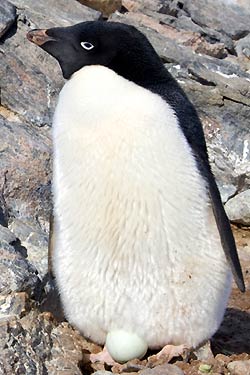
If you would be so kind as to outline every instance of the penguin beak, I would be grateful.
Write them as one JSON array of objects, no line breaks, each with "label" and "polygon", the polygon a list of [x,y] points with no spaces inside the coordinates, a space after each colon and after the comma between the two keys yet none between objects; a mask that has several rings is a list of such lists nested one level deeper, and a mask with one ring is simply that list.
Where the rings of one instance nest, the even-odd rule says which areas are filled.
[{"label": "penguin beak", "polygon": [[29,31],[26,36],[27,36],[27,39],[33,43],[39,46],[41,46],[45,43],[49,41],[56,41],[56,39],[46,34],[47,30],[45,29],[35,29],[30,31]]}]

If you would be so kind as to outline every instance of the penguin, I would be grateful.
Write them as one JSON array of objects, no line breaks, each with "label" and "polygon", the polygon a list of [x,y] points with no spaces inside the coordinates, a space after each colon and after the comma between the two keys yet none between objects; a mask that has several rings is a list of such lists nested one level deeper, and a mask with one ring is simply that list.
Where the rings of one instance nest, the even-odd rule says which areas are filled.
[{"label": "penguin", "polygon": [[242,293],[245,287],[234,239],[209,162],[202,125],[195,109],[178,83],[170,74],[146,37],[133,26],[115,22],[91,21],[72,26],[30,30],[26,37],[55,58],[59,64],[66,82],[60,93],[53,120],[53,190],[55,223],[53,269],[67,320],[87,338],[104,346],[103,352],[91,356],[93,361],[102,360],[110,364],[143,357],[149,348],[160,350],[158,355],[169,359],[202,344],[216,332],[222,321],[231,289],[232,275]]}]

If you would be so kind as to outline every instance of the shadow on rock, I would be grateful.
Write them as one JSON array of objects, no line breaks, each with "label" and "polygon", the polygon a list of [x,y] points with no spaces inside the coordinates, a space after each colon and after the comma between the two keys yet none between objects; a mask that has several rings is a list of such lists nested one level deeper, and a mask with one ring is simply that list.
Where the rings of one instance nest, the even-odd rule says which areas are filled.
[{"label": "shadow on rock", "polygon": [[40,305],[39,310],[42,312],[48,312],[52,313],[55,319],[59,322],[65,321],[66,319],[63,310],[58,290],[56,286],[55,280],[50,274],[46,274],[43,281],[43,291],[40,297]]},{"label": "shadow on rock", "polygon": [[226,355],[246,353],[250,353],[250,339],[249,335],[250,329],[250,314],[241,310],[233,308],[228,308],[225,315],[224,319],[217,333],[213,337],[211,341],[214,354],[222,353]]}]

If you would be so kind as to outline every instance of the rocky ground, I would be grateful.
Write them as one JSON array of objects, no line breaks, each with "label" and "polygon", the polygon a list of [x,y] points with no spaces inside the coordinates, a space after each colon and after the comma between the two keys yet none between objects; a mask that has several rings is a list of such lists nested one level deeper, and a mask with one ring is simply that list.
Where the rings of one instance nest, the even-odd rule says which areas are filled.
[{"label": "rocky ground", "polygon": [[[146,375],[163,374],[170,375],[213,374],[250,375],[250,143],[250,0],[156,0],[90,1],[42,0],[35,2],[28,0],[2,0],[0,6],[0,173],[0,374],[59,374],[70,375],[95,373],[101,375],[119,371]],[[26,40],[25,35],[32,28],[47,28],[52,26],[69,25],[86,20],[96,20],[102,18],[132,24],[145,33],[170,71],[177,79],[196,106],[203,122],[211,163],[229,217],[233,225],[248,291],[242,295],[234,286],[223,324],[211,341],[212,352],[208,345],[191,356],[188,361],[178,361],[174,364],[161,363],[152,358],[125,364],[122,369],[106,368],[102,365],[89,366],[89,353],[99,351],[98,346],[88,342],[64,321],[53,282],[48,275],[47,255],[49,220],[51,209],[51,122],[57,95],[63,84],[61,73],[56,61]],[[93,6],[97,11],[82,4]]]}]

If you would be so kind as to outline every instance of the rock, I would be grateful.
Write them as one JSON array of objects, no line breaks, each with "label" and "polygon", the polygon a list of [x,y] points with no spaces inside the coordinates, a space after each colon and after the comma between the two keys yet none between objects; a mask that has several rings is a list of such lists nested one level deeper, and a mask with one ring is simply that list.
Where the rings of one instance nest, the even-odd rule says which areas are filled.
[{"label": "rock", "polygon": [[212,365],[208,364],[201,364],[199,367],[199,373],[205,374],[210,373],[211,373],[212,367]]},{"label": "rock", "polygon": [[15,235],[7,228],[1,225],[0,226],[0,236],[1,242],[3,241],[8,243],[9,244],[10,244],[16,241],[17,239]]},{"label": "rock", "polygon": [[[47,28],[55,26],[69,26],[80,22],[87,21],[95,20],[99,19],[101,15],[100,13],[81,4],[75,0],[70,1],[64,0],[43,0],[37,3],[35,8],[33,0],[11,0],[11,3],[15,5],[18,9],[19,19],[23,19],[24,23],[31,27],[36,26],[42,28],[44,27]],[[42,26],[41,21],[43,24]]]},{"label": "rock", "polygon": [[[211,164],[219,185],[234,185],[237,191],[249,189],[250,165],[250,154],[248,151],[248,147],[250,140],[250,135],[248,130],[249,124],[250,107],[224,98],[223,102],[223,106],[210,106],[199,108],[201,117],[204,124]],[[204,118],[204,109],[206,113]]]},{"label": "rock", "polygon": [[96,345],[88,343],[79,333],[71,328],[68,323],[57,324],[49,313],[39,314],[39,311],[33,310],[17,321],[15,319],[8,322],[7,321],[0,324],[0,357],[1,369],[5,375],[21,374],[44,374],[57,375],[62,373],[69,375],[82,375],[81,366],[89,361],[85,357],[87,352],[89,353],[99,349]]},{"label": "rock", "polygon": [[247,37],[241,39],[234,44],[236,44],[236,48],[235,49],[239,57],[247,57],[245,58],[250,59],[250,35],[245,36]]},{"label": "rock", "polygon": [[228,201],[225,206],[226,212],[230,220],[231,221],[238,224],[247,225],[245,226],[250,226],[250,189],[249,189],[237,195],[233,198]]},{"label": "rock", "polygon": [[162,8],[162,1],[160,0],[122,0],[122,4],[127,10],[132,11],[136,11],[140,10],[141,11],[145,11],[150,10],[156,12],[160,11]]},{"label": "rock", "polygon": [[169,364],[165,364],[154,367],[153,369],[149,368],[139,371],[139,374],[144,375],[184,375],[184,373],[180,368],[175,365]]},{"label": "rock", "polygon": [[0,295],[6,295],[12,292],[26,292],[30,294],[34,295],[36,291],[40,285],[40,280],[35,269],[27,260],[21,253],[12,246],[4,242],[0,243]]},{"label": "rock", "polygon": [[25,292],[22,292],[18,293],[13,293],[6,296],[0,296],[0,325],[2,321],[8,321],[12,320],[16,318],[21,318],[25,312],[29,310],[28,296]]},{"label": "rock", "polygon": [[210,44],[223,43],[225,47],[225,49],[229,51],[230,52],[234,53],[234,45],[232,39],[224,33],[211,28],[207,27],[204,25],[199,25],[194,22],[191,17],[184,15],[182,15],[177,18],[174,19],[172,23],[177,29],[184,30],[191,30],[196,32],[203,36]]},{"label": "rock", "polygon": [[230,375],[245,375],[250,374],[250,360],[245,360],[247,361],[236,361],[230,362],[227,366],[227,367],[229,371]]},{"label": "rock", "polygon": [[41,126],[50,125],[54,111],[56,97],[63,83],[61,72],[58,64],[53,58],[32,44],[24,37],[31,28],[47,28],[55,26],[66,26],[81,22],[85,20],[94,20],[99,19],[100,13],[92,9],[86,7],[75,1],[58,0],[60,1],[48,0],[39,1],[34,8],[34,2],[30,0],[13,0],[12,2],[17,8],[17,31],[13,30],[14,35],[10,38],[6,39],[1,47],[2,51],[0,62],[1,88],[1,104],[16,113],[29,122],[37,126]]},{"label": "rock", "polygon": [[225,4],[228,4],[233,6],[236,5],[242,7],[244,10],[244,8],[248,11],[250,11],[250,4],[248,0],[224,0]]},{"label": "rock", "polygon": [[[117,373],[125,373],[123,374],[130,373],[137,373],[142,370],[146,368],[146,360],[133,359],[123,364],[115,365],[112,368],[112,372]],[[149,367],[154,367],[154,364],[151,362]],[[150,365],[152,364],[152,366]]]},{"label": "rock", "polygon": [[232,197],[236,194],[237,190],[235,186],[231,184],[224,184],[222,185],[218,185],[219,190],[221,195],[222,202],[225,203]]},{"label": "rock", "polygon": [[190,16],[193,21],[199,25],[204,25],[212,29],[225,32],[228,35],[234,39],[238,39],[244,36],[250,32],[249,17],[250,13],[248,13],[246,9],[236,5],[232,5],[229,1],[225,7],[225,2],[222,0],[182,0],[181,2],[183,5],[183,10]]},{"label": "rock", "polygon": [[[9,227],[21,241],[22,245],[26,248],[27,252],[27,258],[32,265],[37,269],[39,277],[42,279],[46,274],[48,270],[48,235],[37,226],[31,225],[31,223],[24,222],[20,220],[16,219],[12,219],[10,223],[9,222]],[[47,231],[49,230],[47,227]]]},{"label": "rock", "polygon": [[120,10],[122,5],[122,1],[120,0],[78,0],[80,3],[85,5],[89,7],[97,10],[101,12],[106,16],[110,16],[109,15],[117,10]]},{"label": "rock", "polygon": [[213,353],[212,353],[210,341],[207,341],[204,345],[195,350],[194,353],[198,360],[205,361],[207,361],[213,359],[214,357]]},{"label": "rock", "polygon": [[2,140],[1,147],[0,169],[2,172],[0,178],[0,185],[2,189],[2,195],[4,199],[5,207],[9,215],[26,221],[36,221],[42,223],[45,219],[48,222],[51,209],[51,150],[51,140],[47,131],[42,129],[38,132],[31,126],[16,116],[9,117],[5,112],[2,116],[0,106],[0,136]]},{"label": "rock", "polygon": [[157,19],[139,12],[135,12],[127,15],[125,15],[129,18],[130,22],[137,23],[156,31],[161,35],[171,40],[176,41],[180,44],[184,46],[189,46],[194,51],[198,53],[202,53],[216,57],[221,58],[226,56],[227,54],[225,47],[223,43],[211,43],[207,42],[205,38],[199,33],[192,31],[188,30],[180,30],[174,27],[173,22],[169,24],[164,24],[161,18]]},{"label": "rock", "polygon": [[249,85],[250,75],[244,72],[238,67],[232,64],[228,63],[218,63],[215,59],[207,58],[202,58],[197,58],[192,64],[189,68],[189,72],[193,75],[194,79],[196,79],[200,82],[209,85],[217,86],[219,89],[222,96],[228,99],[245,104],[250,107],[250,92]]},{"label": "rock", "polygon": [[26,292],[30,294],[34,295],[40,286],[40,279],[38,278],[36,269],[30,264],[26,258],[27,254],[25,248],[21,246],[15,235],[8,229],[4,227],[0,226],[0,295],[5,296],[13,292]]},{"label": "rock", "polygon": [[[202,120],[206,138],[211,165],[220,189],[224,190],[223,195],[224,202],[238,191],[246,190],[250,187],[249,183],[250,171],[250,155],[248,151],[248,146],[250,141],[249,126],[249,122],[250,108],[246,101],[245,104],[234,102],[233,96],[241,95],[240,89],[236,89],[233,82],[227,84],[231,85],[231,91],[228,90],[229,86],[224,85],[217,76],[216,71],[213,77],[214,83],[210,86],[209,82],[205,83],[208,77],[204,75],[199,77],[197,82],[193,81],[197,78],[199,67],[196,71],[194,68],[197,63],[190,63],[188,70],[179,64],[170,64],[170,71],[179,82],[194,104]],[[203,64],[207,70],[211,63],[205,62],[204,57],[199,57],[200,60],[199,65],[203,59]],[[218,69],[234,69],[236,69],[228,64]],[[234,74],[238,76],[246,74],[242,71]],[[249,78],[243,78],[247,83]],[[212,65],[209,72],[212,73]],[[225,97],[230,95],[231,99]],[[225,87],[228,92],[225,92]]]},{"label": "rock", "polygon": [[190,25],[187,30],[204,30],[205,34],[209,35],[211,33],[217,36],[214,41],[219,37],[219,39],[226,34],[229,38],[238,39],[246,35],[249,31],[250,25],[249,27],[248,19],[250,12],[249,6],[240,6],[235,3],[229,1],[227,5],[225,5],[225,0],[200,0],[163,1],[154,1],[150,0],[146,1],[127,0],[123,0],[124,7],[130,11],[136,12],[140,11],[149,14],[153,12],[155,13],[154,17],[159,18],[158,14],[170,16],[176,18],[176,20],[172,20],[172,24],[176,26],[179,23],[179,27],[186,17],[185,23],[189,19],[188,24]]},{"label": "rock", "polygon": [[206,41],[210,46],[211,49],[216,48],[216,43],[221,43],[224,45],[223,54],[227,54],[227,51],[234,53],[234,45],[230,37],[223,33],[210,28],[203,25],[199,25],[192,20],[189,15],[182,11],[180,7],[184,4],[179,1],[172,1],[174,2],[165,1],[163,6],[163,3],[159,1],[149,1],[145,2],[133,0],[123,0],[123,6],[131,12],[139,12],[147,15],[160,22],[161,25],[167,25],[180,31],[185,30],[189,32],[193,32],[197,34],[201,37],[204,37]]},{"label": "rock", "polygon": [[4,35],[15,21],[16,17],[16,9],[10,2],[6,0],[2,0],[1,4],[0,5],[0,39]]}]

